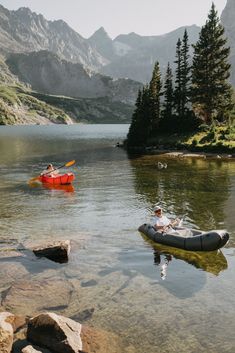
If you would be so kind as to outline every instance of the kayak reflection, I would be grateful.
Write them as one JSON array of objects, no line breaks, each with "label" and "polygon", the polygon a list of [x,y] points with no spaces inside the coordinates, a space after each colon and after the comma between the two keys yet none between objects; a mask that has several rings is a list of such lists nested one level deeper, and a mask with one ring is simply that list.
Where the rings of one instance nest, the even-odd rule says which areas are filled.
[{"label": "kayak reflection", "polygon": [[177,259],[182,260],[193,266],[206,272],[212,273],[214,275],[218,276],[220,272],[226,270],[228,266],[227,261],[221,250],[219,250],[208,252],[193,252],[159,245],[151,244],[153,248],[154,252],[154,264],[161,266],[161,278],[165,280],[166,276],[167,268],[170,262],[173,258]]},{"label": "kayak reflection", "polygon": [[71,184],[60,185],[45,183],[34,182],[29,184],[30,188],[42,188],[42,187],[46,189],[56,190],[60,190],[65,192],[72,193],[75,191],[74,186]]},{"label": "kayak reflection", "polygon": [[75,191],[74,186],[72,184],[60,185],[56,185],[45,183],[43,183],[42,186],[47,189],[56,190],[60,190],[65,192],[72,193]]}]

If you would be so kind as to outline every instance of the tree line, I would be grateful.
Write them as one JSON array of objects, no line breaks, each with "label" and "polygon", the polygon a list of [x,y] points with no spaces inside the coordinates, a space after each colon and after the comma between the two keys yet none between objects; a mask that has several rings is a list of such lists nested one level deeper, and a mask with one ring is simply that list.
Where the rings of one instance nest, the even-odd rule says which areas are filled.
[{"label": "tree line", "polygon": [[216,122],[228,124],[233,105],[232,95],[233,91],[231,86],[228,81],[230,74],[230,65],[228,60],[230,49],[227,45],[227,40],[224,34],[224,29],[219,19],[213,2],[205,24],[201,29],[198,41],[192,46],[194,51],[192,59],[190,56],[187,30],[185,30],[182,40],[179,38],[176,45],[175,70],[174,76],[169,61],[167,67],[163,83],[162,80],[159,62],[155,63],[151,79],[149,83],[144,86],[142,90],[139,90],[131,123],[127,137],[127,146],[144,146],[150,140],[160,134],[169,133],[177,133],[197,131],[200,125],[203,123],[209,126]]}]

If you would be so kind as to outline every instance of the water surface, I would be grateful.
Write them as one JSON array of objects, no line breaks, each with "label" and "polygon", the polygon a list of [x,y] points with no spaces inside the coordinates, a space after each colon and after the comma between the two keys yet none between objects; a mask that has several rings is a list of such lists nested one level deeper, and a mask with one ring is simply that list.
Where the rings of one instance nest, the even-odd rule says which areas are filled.
[{"label": "water surface", "polygon": [[[234,209],[235,193],[235,164],[234,160],[212,159],[181,159],[155,155],[147,156],[128,156],[123,149],[114,146],[124,138],[128,129],[128,125],[76,125],[66,126],[0,127],[0,243],[1,247],[0,270],[0,286],[2,294],[2,304],[5,309],[24,314],[34,310],[51,310],[120,335],[125,342],[125,352],[175,352],[231,353],[235,351],[234,333],[235,327],[234,271],[235,225]],[[227,228],[230,234],[230,242],[221,251],[206,253],[187,252],[177,249],[154,245],[138,233],[137,227],[150,219],[153,205],[160,202],[168,216],[185,216],[185,225],[205,230]],[[26,248],[32,244],[58,239],[72,239],[72,250],[69,263],[62,265],[54,264],[48,260],[38,259],[23,251],[24,257],[15,257],[8,252]],[[29,186],[26,181],[39,174],[49,162],[59,166],[73,159],[77,160],[76,165],[69,169],[77,175],[72,188],[48,188],[41,185]],[[35,291],[36,285],[43,290],[46,282],[47,296],[39,296],[40,290]],[[158,161],[167,162],[167,168],[158,170]],[[50,283],[57,283],[56,291],[50,291]],[[22,284],[28,283],[27,291]]]}]

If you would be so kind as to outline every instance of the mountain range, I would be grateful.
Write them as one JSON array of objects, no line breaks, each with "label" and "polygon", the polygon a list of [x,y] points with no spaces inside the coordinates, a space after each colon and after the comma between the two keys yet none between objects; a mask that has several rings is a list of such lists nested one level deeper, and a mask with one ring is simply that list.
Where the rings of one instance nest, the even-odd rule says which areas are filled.
[{"label": "mountain range", "polygon": [[[88,39],[84,38],[71,28],[62,20],[54,21],[49,21],[27,8],[20,8],[16,11],[9,11],[0,5],[0,52],[4,55],[11,53],[26,53],[44,51],[49,51],[59,56],[60,58],[73,63],[80,63],[86,69],[116,78],[127,78],[144,83],[149,81],[155,61],[158,60],[163,69],[166,67],[167,61],[173,62],[174,60],[176,43],[179,37],[183,37],[185,26],[167,34],[158,36],[143,36],[133,33],[117,36],[113,41],[108,35],[103,27],[98,30]],[[194,25],[187,28],[190,43],[194,43],[197,39],[200,28]]]},{"label": "mountain range", "polygon": [[[185,26],[164,35],[154,36],[141,36],[135,33],[131,33],[126,35],[122,34],[112,40],[102,26],[87,40],[71,28],[63,20],[53,21],[48,21],[41,15],[34,12],[27,8],[20,8],[15,11],[10,11],[0,5],[0,54],[5,58],[5,62],[12,74],[27,86],[38,92],[48,101],[53,99],[46,99],[46,95],[67,96],[80,100],[88,98],[91,103],[93,99],[101,99],[109,105],[113,103],[117,109],[117,101],[127,106],[122,111],[127,111],[126,121],[130,120],[131,114],[138,90],[150,79],[155,61],[159,61],[163,76],[168,60],[174,69],[176,43],[178,38],[182,38]],[[232,67],[231,81],[235,86],[235,27],[233,19],[235,18],[235,0],[228,0],[221,17],[222,24],[224,25],[231,49],[231,54],[230,58]],[[191,44],[197,41],[200,28],[195,25],[186,27],[189,37],[189,43]],[[58,103],[58,99],[52,100]]]},{"label": "mountain range", "polygon": [[231,49],[230,55],[231,71],[231,82],[234,87],[235,87],[235,21],[234,23],[235,15],[235,1],[233,0],[227,0],[226,6],[221,15],[221,22],[225,28],[225,32],[226,36],[228,39],[228,43]]}]

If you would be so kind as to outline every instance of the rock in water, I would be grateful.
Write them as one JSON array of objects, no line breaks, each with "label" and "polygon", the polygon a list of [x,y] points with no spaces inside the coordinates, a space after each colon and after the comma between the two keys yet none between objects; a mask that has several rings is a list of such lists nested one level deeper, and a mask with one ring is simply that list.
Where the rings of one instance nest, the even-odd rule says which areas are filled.
[{"label": "rock in water", "polygon": [[70,239],[65,241],[60,241],[48,244],[44,246],[37,247],[33,249],[34,254],[39,257],[45,257],[53,261],[61,263],[67,262],[71,247],[70,243]]}]

